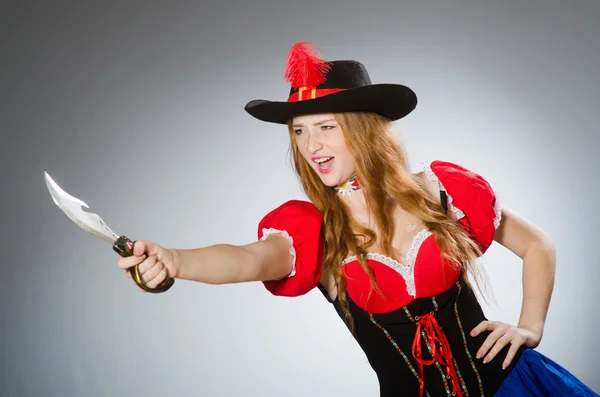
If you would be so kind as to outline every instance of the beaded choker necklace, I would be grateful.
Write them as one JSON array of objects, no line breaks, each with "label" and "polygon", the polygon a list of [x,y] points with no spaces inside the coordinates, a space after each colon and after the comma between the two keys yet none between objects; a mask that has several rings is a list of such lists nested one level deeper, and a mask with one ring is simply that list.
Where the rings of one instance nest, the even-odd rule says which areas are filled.
[{"label": "beaded choker necklace", "polygon": [[336,187],[337,192],[343,196],[347,195],[350,196],[352,192],[360,189],[359,183],[358,183],[356,175],[349,179],[346,183]]}]

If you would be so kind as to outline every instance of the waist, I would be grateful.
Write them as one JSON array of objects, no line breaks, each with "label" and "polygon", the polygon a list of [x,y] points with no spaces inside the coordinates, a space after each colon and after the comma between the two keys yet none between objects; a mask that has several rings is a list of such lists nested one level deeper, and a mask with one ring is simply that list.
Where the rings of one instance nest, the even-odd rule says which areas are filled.
[{"label": "waist", "polygon": [[406,393],[402,395],[454,395],[461,396],[470,393],[492,395],[510,371],[518,359],[518,355],[513,360],[509,368],[502,370],[501,366],[510,346],[505,347],[490,363],[485,364],[476,357],[477,352],[487,337],[489,331],[474,337],[470,336],[470,331],[478,324],[486,319],[484,314],[472,291],[459,281],[451,289],[435,297],[421,298],[394,312],[382,314],[374,314],[364,311],[350,301],[351,310],[355,321],[355,338],[361,346],[378,377],[382,390]]}]

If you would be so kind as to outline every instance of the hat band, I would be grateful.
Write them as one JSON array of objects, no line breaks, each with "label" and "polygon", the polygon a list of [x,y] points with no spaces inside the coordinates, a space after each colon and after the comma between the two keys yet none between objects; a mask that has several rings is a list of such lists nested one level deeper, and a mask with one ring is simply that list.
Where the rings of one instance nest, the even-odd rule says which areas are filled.
[{"label": "hat band", "polygon": [[306,87],[300,87],[298,91],[289,96],[288,102],[296,102],[309,99],[312,99],[345,90],[344,88],[323,89],[319,89]]}]

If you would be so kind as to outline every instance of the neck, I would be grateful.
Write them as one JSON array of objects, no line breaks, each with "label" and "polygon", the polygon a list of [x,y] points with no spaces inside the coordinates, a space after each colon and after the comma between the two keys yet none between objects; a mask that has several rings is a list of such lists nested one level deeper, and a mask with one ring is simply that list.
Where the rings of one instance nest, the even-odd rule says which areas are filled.
[{"label": "neck", "polygon": [[353,192],[354,192],[360,189],[360,186],[357,179],[356,175],[354,175],[346,182],[340,185],[336,186],[337,194],[343,197],[349,196],[348,197],[352,196]]}]

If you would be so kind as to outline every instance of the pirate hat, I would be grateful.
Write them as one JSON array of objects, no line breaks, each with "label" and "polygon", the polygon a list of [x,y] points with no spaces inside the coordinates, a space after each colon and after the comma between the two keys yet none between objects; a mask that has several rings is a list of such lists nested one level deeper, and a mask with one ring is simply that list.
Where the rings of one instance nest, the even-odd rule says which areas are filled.
[{"label": "pirate hat", "polygon": [[372,84],[366,68],[359,61],[349,60],[326,61],[320,58],[312,43],[300,42],[294,45],[289,52],[284,77],[291,85],[287,101],[272,101],[260,99],[249,101],[244,109],[252,116],[262,121],[282,124],[286,124],[289,119],[304,114],[367,111],[379,114],[393,121],[403,118],[415,109],[417,102],[416,94],[407,86],[396,84]]}]

